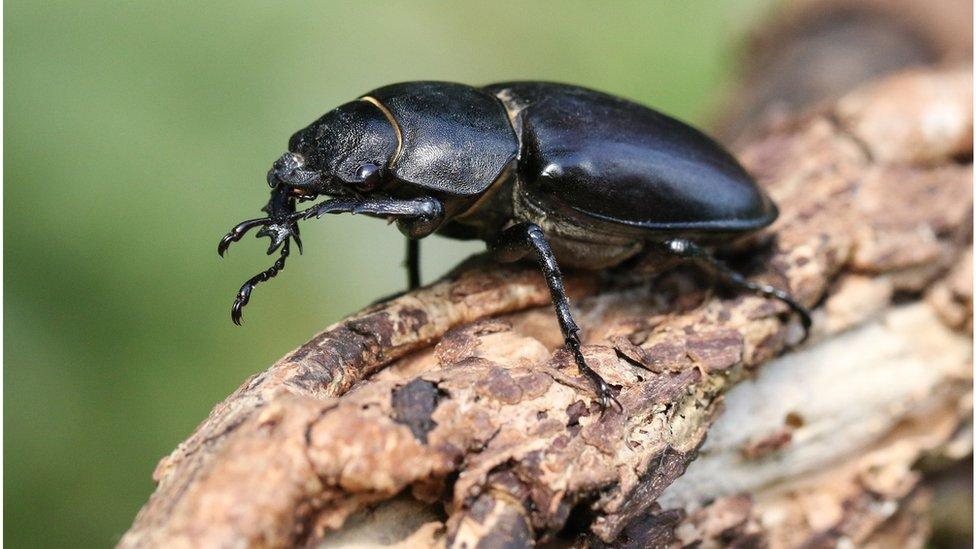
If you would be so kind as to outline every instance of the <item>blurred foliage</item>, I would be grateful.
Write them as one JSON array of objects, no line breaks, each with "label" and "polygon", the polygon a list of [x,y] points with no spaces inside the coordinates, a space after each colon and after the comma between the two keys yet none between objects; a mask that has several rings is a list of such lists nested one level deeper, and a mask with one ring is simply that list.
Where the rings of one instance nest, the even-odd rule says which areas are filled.
[{"label": "blurred foliage", "polygon": [[[482,84],[507,79],[545,79],[579,83],[630,97],[684,118],[702,122],[710,101],[721,93],[737,35],[768,7],[769,1],[496,2],[28,2],[21,0],[5,3],[4,332],[5,541],[12,547],[105,546],[117,541],[153,488],[150,476],[157,461],[186,436],[211,408],[243,380],[330,323],[403,285],[401,237],[383,223],[360,218],[329,218],[304,226],[305,256],[293,258],[283,276],[255,291],[243,328],[233,327],[227,315],[232,298],[241,281],[270,264],[263,243],[247,238],[218,261],[215,242],[235,221],[255,216],[268,197],[263,175],[294,131],[333,107],[379,85],[403,80],[440,79]],[[433,239],[425,243],[424,271],[427,281],[482,245]]]}]

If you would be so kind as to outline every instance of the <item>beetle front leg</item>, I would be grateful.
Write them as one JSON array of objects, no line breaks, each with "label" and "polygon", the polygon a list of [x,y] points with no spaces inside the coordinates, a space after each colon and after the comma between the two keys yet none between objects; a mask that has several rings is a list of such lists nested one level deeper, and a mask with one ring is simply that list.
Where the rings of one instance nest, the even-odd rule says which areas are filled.
[{"label": "beetle front leg", "polygon": [[[444,219],[444,208],[440,200],[432,197],[420,197],[411,199],[375,198],[338,198],[328,200],[296,214],[296,218],[308,219],[320,217],[325,214],[351,213],[368,215],[396,221],[399,229],[407,238],[406,266],[408,271],[408,290],[416,289],[420,284],[419,251],[419,240],[435,231]],[[385,301],[402,294],[402,292],[378,300]]]},{"label": "beetle front leg", "polygon": [[350,198],[331,199],[296,214],[296,218],[312,219],[327,214],[350,213],[368,215],[396,221],[399,229],[407,238],[406,266],[408,271],[408,290],[416,289],[420,284],[419,249],[419,239],[433,233],[440,225],[444,218],[444,206],[438,199],[431,197],[422,197],[413,199],[402,200],[389,198],[370,198],[366,199]]},{"label": "beetle front leg", "polygon": [[384,218],[417,222],[431,227],[431,231],[415,237],[419,238],[425,236],[437,228],[444,215],[444,208],[440,200],[432,197],[422,197],[411,199],[405,199],[381,198],[338,198],[330,199],[293,215],[294,219],[303,219],[318,218],[325,214],[335,214],[344,213],[361,214]]},{"label": "beetle front leg", "polygon": [[809,310],[798,302],[787,292],[768,284],[761,284],[749,280],[714,257],[710,253],[693,242],[685,239],[672,239],[664,243],[666,252],[682,261],[693,263],[729,286],[776,299],[784,303],[799,316],[805,333],[801,342],[806,340],[812,325],[812,321]]},{"label": "beetle front leg", "polygon": [[542,229],[534,223],[524,222],[510,227],[502,232],[497,239],[489,244],[489,248],[497,260],[504,262],[512,262],[520,260],[531,252],[535,252],[537,261],[546,280],[566,347],[570,350],[580,371],[592,379],[595,384],[601,408],[605,411],[612,401],[622,412],[622,406],[613,395],[607,382],[595,371],[588,366],[582,353],[579,335],[580,329],[572,317],[569,301],[564,288],[562,275],[552,251]]}]

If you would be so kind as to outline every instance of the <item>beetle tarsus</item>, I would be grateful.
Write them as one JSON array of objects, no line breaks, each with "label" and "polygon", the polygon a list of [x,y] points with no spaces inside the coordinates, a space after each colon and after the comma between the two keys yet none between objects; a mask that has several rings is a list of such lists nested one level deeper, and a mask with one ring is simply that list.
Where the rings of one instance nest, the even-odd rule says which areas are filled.
[{"label": "beetle tarsus", "polygon": [[591,379],[594,384],[599,404],[601,409],[601,413],[605,413],[612,405],[621,413],[623,413],[623,408],[621,404],[613,394],[612,390],[608,383],[594,370],[587,365],[583,354],[581,350],[581,345],[577,334],[575,333],[565,339],[565,344],[572,354],[579,370],[585,375]]},{"label": "beetle tarsus", "polygon": [[687,239],[672,239],[665,243],[666,252],[680,260],[692,263],[702,268],[729,286],[779,300],[788,306],[799,318],[804,331],[800,344],[808,338],[812,324],[812,320],[809,310],[797,301],[787,292],[771,285],[754,282],[728,267],[726,264],[712,256],[709,252]]},{"label": "beetle tarsus", "polygon": [[245,289],[243,286],[237,298],[232,306],[231,317],[235,325],[240,326],[242,325],[242,316],[243,308],[249,300],[250,288]]}]

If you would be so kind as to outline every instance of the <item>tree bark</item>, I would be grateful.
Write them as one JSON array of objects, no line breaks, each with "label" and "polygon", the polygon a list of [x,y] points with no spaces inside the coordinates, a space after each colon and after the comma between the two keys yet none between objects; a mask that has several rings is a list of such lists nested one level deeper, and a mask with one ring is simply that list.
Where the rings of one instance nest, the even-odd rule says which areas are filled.
[{"label": "tree bark", "polygon": [[972,374],[972,72],[968,69],[914,70],[874,81],[806,114],[788,115],[740,140],[735,152],[782,208],[778,223],[729,257],[739,269],[788,291],[814,310],[814,330],[803,346],[798,321],[778,301],[714,291],[693,272],[675,271],[638,284],[639,273],[613,278],[571,272],[567,282],[585,337],[587,362],[617,388],[624,412],[599,413],[592,387],[563,350],[544,281],[532,266],[498,266],[477,257],[440,281],[336,323],[244,384],[221,404],[155,471],[156,489],[119,546],[366,546],[371,545],[489,547],[547,542],[564,545],[644,547],[765,543],[773,547],[840,544],[920,546],[926,536],[929,495],[915,464],[961,459],[971,452]]}]

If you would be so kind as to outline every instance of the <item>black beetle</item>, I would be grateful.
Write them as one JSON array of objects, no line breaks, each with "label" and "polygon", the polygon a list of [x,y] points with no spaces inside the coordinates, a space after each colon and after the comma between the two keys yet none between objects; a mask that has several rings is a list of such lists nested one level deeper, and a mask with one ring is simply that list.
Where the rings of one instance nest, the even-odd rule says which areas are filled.
[{"label": "black beetle", "polygon": [[[799,315],[806,331],[811,323],[808,311],[783,290],[749,281],[712,257],[703,246],[726,242],[771,224],[778,215],[776,206],[732,156],[709,137],[679,121],[628,100],[576,86],[541,82],[512,82],[479,87],[443,82],[409,82],[382,87],[331,111],[290,137],[288,151],[275,162],[266,179],[273,190],[264,218],[241,222],[219,242],[219,254],[253,227],[263,226],[258,235],[272,238],[269,254],[283,246],[275,265],[244,283],[231,310],[236,324],[255,284],[275,276],[284,266],[292,237],[300,247],[297,221],[330,213],[360,213],[395,221],[408,240],[407,263],[410,289],[419,285],[418,240],[435,232],[452,238],[485,240],[500,262],[516,261],[533,252],[547,281],[565,342],[581,371],[594,379],[603,408],[614,398],[606,382],[586,364],[557,263],[577,268],[603,269],[650,251],[699,265],[729,285],[781,300]],[[306,210],[296,211],[296,200],[310,200],[322,195],[334,197]]]}]

